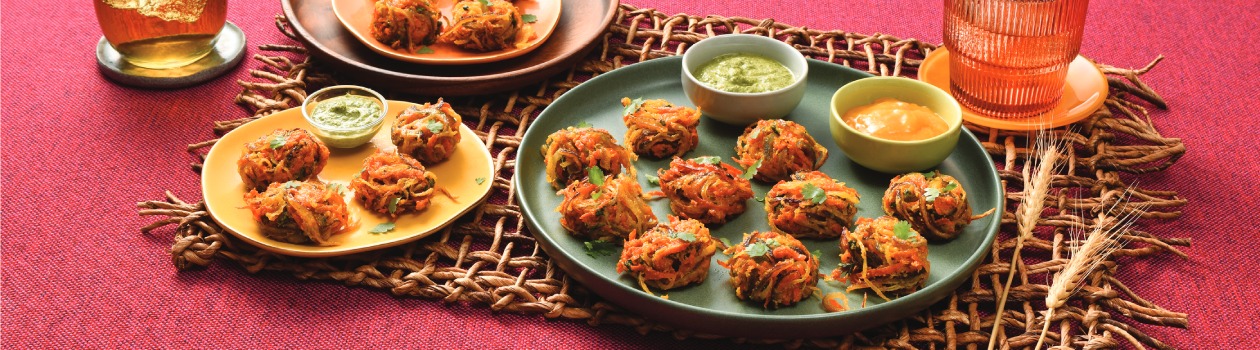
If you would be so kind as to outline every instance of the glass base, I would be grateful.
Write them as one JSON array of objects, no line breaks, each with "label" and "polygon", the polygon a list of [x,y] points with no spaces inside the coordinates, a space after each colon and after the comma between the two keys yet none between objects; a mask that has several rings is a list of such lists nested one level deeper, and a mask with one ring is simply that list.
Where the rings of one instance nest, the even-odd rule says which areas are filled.
[{"label": "glass base", "polygon": [[146,88],[175,88],[191,86],[208,81],[223,74],[240,63],[245,53],[245,36],[242,30],[229,20],[224,26],[212,51],[207,55],[188,65],[166,69],[151,69],[137,66],[123,59],[119,53],[102,37],[98,43],[96,56],[99,70],[109,79],[123,85]]}]

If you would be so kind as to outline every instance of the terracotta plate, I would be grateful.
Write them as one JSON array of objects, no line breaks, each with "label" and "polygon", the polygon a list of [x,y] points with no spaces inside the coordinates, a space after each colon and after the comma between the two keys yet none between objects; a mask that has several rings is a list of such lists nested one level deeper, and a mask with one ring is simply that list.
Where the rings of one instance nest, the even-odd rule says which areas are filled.
[{"label": "terracotta plate", "polygon": [[517,57],[489,63],[454,65],[417,64],[388,58],[365,46],[339,21],[332,8],[332,1],[282,0],[281,4],[297,38],[308,48],[310,54],[329,72],[335,72],[340,83],[352,83],[387,91],[437,96],[481,95],[519,88],[542,81],[571,68],[596,46],[618,11],[619,0],[563,1],[553,34],[531,52]]},{"label": "terracotta plate", "polygon": [[[929,246],[931,269],[926,287],[914,293],[886,302],[871,293],[864,309],[862,291],[846,293],[851,310],[829,314],[822,309],[820,299],[814,296],[796,305],[769,311],[757,304],[738,300],[729,282],[729,272],[715,262],[728,257],[716,254],[704,283],[668,292],[668,300],[643,292],[633,277],[618,275],[614,268],[619,256],[588,256],[583,240],[573,237],[559,223],[559,214],[554,211],[561,200],[545,179],[540,149],[549,133],[584,121],[607,130],[623,142],[626,129],[621,119],[622,108],[618,101],[623,97],[662,98],[681,105],[694,106],[683,93],[681,82],[681,58],[673,57],[641,62],[603,74],[574,88],[548,106],[526,132],[518,152],[516,182],[522,208],[531,230],[549,256],[571,276],[596,293],[636,314],[684,329],[734,337],[790,339],[836,336],[898,320],[923,310],[948,295],[968,279],[987,253],[999,227],[1004,194],[991,159],[974,136],[964,130],[956,149],[937,169],[960,180],[976,214],[997,207],[997,213],[969,224],[956,240]],[[883,215],[880,201],[892,176],[865,169],[849,160],[830,138],[828,117],[831,97],[841,85],[870,75],[841,66],[811,59],[806,92],[801,104],[786,118],[804,125],[814,138],[829,149],[829,157],[820,170],[856,189],[860,195],[858,217],[875,217]],[[699,124],[700,141],[698,149],[685,156],[717,156],[730,164],[736,139],[743,130],[703,117]],[[735,242],[746,232],[769,229],[763,203],[749,200],[745,212],[724,225],[710,227],[712,235]],[[839,264],[839,239],[833,240],[803,240],[810,250],[820,251],[820,274],[828,274]],[[635,163],[644,191],[658,190],[644,177],[668,166],[668,161],[642,157]],[[666,199],[649,202],[659,220],[671,213]],[[844,291],[844,284],[819,282],[824,294]],[[753,180],[755,197],[763,197],[771,185]]]},{"label": "terracotta plate", "polygon": [[[246,192],[236,165],[245,144],[278,129],[302,128],[312,130],[312,126],[305,121],[299,109],[293,108],[247,123],[223,136],[210,151],[205,160],[202,177],[202,187],[207,208],[215,220],[234,235],[258,247],[281,254],[308,257],[322,257],[342,255],[394,246],[416,240],[438,231],[487,198],[494,178],[491,156],[474,132],[461,124],[461,140],[451,158],[446,161],[425,167],[437,176],[437,185],[452,194],[455,200],[439,194],[434,196],[430,207],[421,212],[400,216],[395,222],[395,230],[382,234],[374,234],[367,232],[380,223],[389,222],[390,218],[367,211],[346,187],[345,197],[352,216],[358,219],[360,224],[356,230],[334,235],[336,245],[324,246],[293,244],[272,240],[262,235],[259,225],[245,207],[244,196]],[[377,148],[393,149],[389,134],[390,126],[397,115],[413,103],[390,101],[389,114],[378,134],[366,145],[351,149],[333,149],[328,163],[318,176],[325,182],[346,185],[361,170],[363,159],[375,152]]]},{"label": "terracotta plate", "polygon": [[[532,27],[534,35],[532,39],[528,39],[522,47],[489,52],[478,52],[465,50],[450,44],[438,43],[428,46],[434,52],[424,54],[394,49],[374,39],[370,32],[375,0],[332,0],[332,7],[340,22],[360,41],[371,49],[387,57],[408,62],[441,65],[455,65],[493,62],[520,56],[532,51],[541,46],[553,32],[559,21],[561,10],[561,0],[518,0],[513,3],[523,15],[534,15],[536,22],[525,24]],[[438,0],[434,3],[442,12],[444,18],[451,18],[450,12],[457,0]]]},{"label": "terracotta plate", "polygon": [[[1074,123],[1088,117],[1104,103],[1109,93],[1108,83],[1103,73],[1091,61],[1079,55],[1069,66],[1063,95],[1058,106],[1045,115],[1036,117],[1016,118],[997,118],[977,113],[964,106],[962,110],[964,120],[978,125],[1005,130],[1026,131],[1057,127]],[[950,52],[942,47],[927,56],[919,69],[919,79],[949,92],[949,58]]]}]

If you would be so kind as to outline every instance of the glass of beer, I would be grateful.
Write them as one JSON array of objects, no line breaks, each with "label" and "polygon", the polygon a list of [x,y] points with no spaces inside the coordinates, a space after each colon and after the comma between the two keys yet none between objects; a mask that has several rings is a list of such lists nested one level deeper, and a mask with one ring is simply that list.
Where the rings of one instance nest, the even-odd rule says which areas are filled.
[{"label": "glass of beer", "polygon": [[136,66],[153,69],[167,69],[185,66],[197,61],[211,52],[226,21],[226,0],[93,0],[96,14],[105,38],[124,60]]},{"label": "glass of beer", "polygon": [[1079,53],[1088,0],[945,0],[943,34],[946,46],[950,52],[950,91],[960,104],[976,113],[999,118],[1022,118],[1042,115],[1054,109],[1061,99],[1068,67]]}]

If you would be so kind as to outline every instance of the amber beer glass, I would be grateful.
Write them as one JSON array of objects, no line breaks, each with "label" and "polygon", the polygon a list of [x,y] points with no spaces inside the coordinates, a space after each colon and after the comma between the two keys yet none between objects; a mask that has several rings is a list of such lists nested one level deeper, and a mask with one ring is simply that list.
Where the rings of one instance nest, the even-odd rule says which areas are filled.
[{"label": "amber beer glass", "polygon": [[193,63],[211,52],[226,21],[226,0],[94,0],[96,14],[105,38],[124,60],[136,66],[154,69],[166,69],[184,66]]},{"label": "amber beer glass", "polygon": [[943,34],[946,46],[950,52],[950,90],[959,103],[975,112],[998,118],[1018,118],[1039,116],[1054,109],[1062,96],[1067,69],[1079,53],[1088,0],[945,0]]}]

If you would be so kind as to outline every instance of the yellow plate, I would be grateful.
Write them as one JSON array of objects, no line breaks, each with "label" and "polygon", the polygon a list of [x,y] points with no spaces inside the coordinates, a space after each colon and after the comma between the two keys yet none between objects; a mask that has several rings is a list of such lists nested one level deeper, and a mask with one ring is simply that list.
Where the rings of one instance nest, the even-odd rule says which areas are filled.
[{"label": "yellow plate", "polygon": [[205,160],[202,176],[202,188],[207,208],[213,219],[234,235],[258,247],[281,254],[306,257],[322,257],[342,255],[389,247],[410,242],[435,233],[486,199],[491,189],[494,173],[491,155],[474,132],[461,124],[461,139],[450,159],[425,167],[437,176],[437,186],[449,192],[455,199],[438,194],[433,197],[430,207],[420,212],[400,216],[395,222],[395,230],[380,234],[367,232],[378,224],[390,221],[388,217],[371,212],[354,199],[347,183],[362,169],[362,161],[378,148],[395,149],[390,140],[390,127],[397,115],[413,104],[408,102],[390,101],[384,124],[376,136],[366,145],[351,149],[332,149],[328,163],[318,176],[325,182],[346,185],[345,196],[352,219],[359,219],[357,230],[335,234],[332,239],[335,245],[321,246],[285,243],[265,237],[244,203],[245,187],[238,172],[236,163],[246,144],[277,129],[303,128],[309,130],[314,129],[303,117],[299,108],[292,108],[245,124],[223,136],[209,152]]},{"label": "yellow plate", "polygon": [[[1053,128],[1074,123],[1088,117],[1104,103],[1109,93],[1106,77],[1097,66],[1082,56],[1077,56],[1069,66],[1063,96],[1057,106],[1045,115],[1021,118],[1000,118],[983,115],[962,106],[963,120],[979,125],[1004,130],[1024,131]],[[949,51],[942,46],[925,58],[918,71],[919,79],[949,92]]]},{"label": "yellow plate", "polygon": [[[375,0],[331,0],[334,13],[345,28],[356,38],[370,49],[387,57],[408,62],[438,65],[455,65],[485,63],[503,60],[521,56],[541,46],[554,31],[559,21],[561,10],[561,0],[518,0],[513,2],[523,15],[533,15],[537,18],[536,22],[528,24],[533,26],[535,37],[526,42],[524,47],[487,52],[478,52],[465,50],[450,44],[436,43],[428,46],[435,52],[423,54],[394,49],[374,39],[371,35],[371,24]],[[442,12],[443,17],[449,19],[456,0],[435,0],[436,5]]]}]

